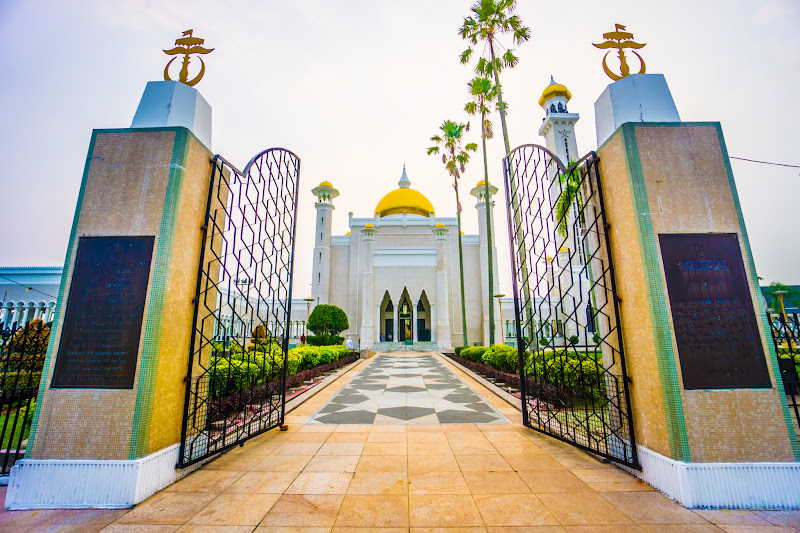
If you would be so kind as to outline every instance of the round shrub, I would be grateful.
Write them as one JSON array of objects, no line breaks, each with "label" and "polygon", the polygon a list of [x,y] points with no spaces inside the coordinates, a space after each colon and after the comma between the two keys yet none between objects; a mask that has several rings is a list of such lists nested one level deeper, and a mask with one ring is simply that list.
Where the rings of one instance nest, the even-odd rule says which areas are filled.
[{"label": "round shrub", "polygon": [[308,329],[312,331],[316,336],[336,336],[343,331],[350,327],[347,316],[342,309],[334,305],[324,304],[320,304],[315,307],[308,320]]}]

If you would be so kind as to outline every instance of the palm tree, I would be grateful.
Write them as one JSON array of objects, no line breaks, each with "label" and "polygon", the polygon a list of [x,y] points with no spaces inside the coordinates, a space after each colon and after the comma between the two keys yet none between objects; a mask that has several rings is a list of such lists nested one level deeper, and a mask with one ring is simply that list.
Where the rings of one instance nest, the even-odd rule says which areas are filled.
[{"label": "palm tree", "polygon": [[[575,205],[580,216],[583,209],[582,200],[580,192],[580,169],[576,168],[569,172],[559,173],[558,178],[560,191],[554,206],[554,214],[558,233],[565,238],[567,237],[567,229],[570,206]],[[567,165],[567,168],[571,168],[575,160],[570,160]]]},{"label": "palm tree", "polygon": [[469,152],[477,151],[477,143],[467,143],[462,150],[463,133],[469,129],[469,124],[462,124],[446,119],[440,127],[441,133],[430,138],[436,145],[428,148],[427,155],[438,154],[443,148],[442,161],[447,171],[454,179],[454,188],[456,197],[460,277],[461,289],[462,322],[463,336],[463,345],[468,346],[466,319],[462,239],[461,232],[461,206],[458,191],[458,181],[469,160]]},{"label": "palm tree", "polygon": [[494,296],[493,263],[493,250],[490,193],[489,185],[488,162],[486,148],[486,139],[493,137],[492,123],[487,117],[491,112],[487,104],[496,98],[496,90],[489,78],[477,76],[468,83],[472,100],[465,107],[465,111],[471,115],[481,114],[481,134],[484,169],[484,178],[486,209],[486,220],[488,247],[487,252],[489,296],[489,325],[490,345],[495,345]]},{"label": "palm tree", "polygon": [[513,68],[519,62],[512,49],[506,49],[499,59],[496,55],[496,48],[503,48],[498,39],[500,35],[510,34],[514,43],[519,46],[530,38],[530,29],[522,24],[521,18],[513,14],[516,7],[516,0],[481,0],[471,8],[472,15],[466,17],[459,32],[462,38],[468,41],[471,45],[461,54],[461,63],[468,63],[473,53],[473,47],[482,41],[489,48],[490,60],[480,57],[475,70],[480,74],[494,76],[497,94],[498,108],[500,114],[506,154],[511,153],[506,122],[506,105],[503,100],[499,75],[503,68]]},{"label": "palm tree", "polygon": [[[516,8],[516,0],[479,0],[471,9],[471,15],[465,18],[459,33],[470,45],[460,56],[461,63],[469,63],[474,48],[481,41],[489,50],[489,60],[481,56],[476,65],[476,72],[480,75],[493,76],[496,88],[497,106],[500,116],[506,156],[511,152],[506,120],[506,105],[503,99],[499,74],[503,68],[513,68],[519,62],[512,49],[506,49],[501,57],[497,57],[497,51],[503,48],[498,38],[503,35],[510,35],[516,46],[526,42],[530,37],[530,29],[522,24],[521,19],[513,13]],[[511,181],[511,201],[516,229],[516,238],[519,245],[517,252],[522,273],[526,322],[533,321],[532,301],[529,283],[529,271],[522,236],[516,183]]]}]

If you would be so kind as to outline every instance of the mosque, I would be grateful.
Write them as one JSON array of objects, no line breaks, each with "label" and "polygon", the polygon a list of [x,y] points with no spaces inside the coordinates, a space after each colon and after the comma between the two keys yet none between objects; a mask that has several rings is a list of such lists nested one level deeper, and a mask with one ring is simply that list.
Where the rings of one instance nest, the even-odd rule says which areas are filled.
[{"label": "mosque", "polygon": [[[412,342],[415,346],[449,348],[463,344],[457,225],[457,218],[437,216],[430,200],[412,186],[404,166],[397,188],[386,194],[377,204],[371,216],[359,217],[349,214],[350,233],[336,236],[331,234],[334,200],[340,193],[327,180],[312,190],[317,199],[312,274],[312,298],[314,304],[335,304],[347,313],[351,328],[344,334],[360,346],[387,349]],[[495,305],[495,316],[499,316],[497,273],[493,293],[489,295],[486,217],[493,218],[492,198],[498,189],[491,185],[488,198],[482,181],[470,193],[475,197],[479,218],[479,235],[462,235],[466,304],[467,338],[475,344],[489,339],[489,305]],[[496,320],[497,338],[501,338],[500,322]]]}]

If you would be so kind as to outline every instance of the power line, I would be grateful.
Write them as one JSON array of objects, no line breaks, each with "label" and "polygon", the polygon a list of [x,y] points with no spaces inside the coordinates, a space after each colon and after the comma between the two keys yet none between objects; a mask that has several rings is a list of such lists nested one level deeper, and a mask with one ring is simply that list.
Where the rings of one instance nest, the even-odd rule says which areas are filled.
[{"label": "power line", "polygon": [[778,166],[793,168],[800,168],[800,165],[783,164],[779,163],[769,162],[757,160],[748,159],[744,158],[729,156],[730,159],[734,159],[739,160],[756,163],[763,164]]},{"label": "power line", "polygon": [[13,283],[20,286],[25,287],[28,291],[32,291],[40,293],[51,298],[57,299],[57,297],[44,292],[29,286],[20,283],[12,279],[5,276],[0,275],[0,277]]}]

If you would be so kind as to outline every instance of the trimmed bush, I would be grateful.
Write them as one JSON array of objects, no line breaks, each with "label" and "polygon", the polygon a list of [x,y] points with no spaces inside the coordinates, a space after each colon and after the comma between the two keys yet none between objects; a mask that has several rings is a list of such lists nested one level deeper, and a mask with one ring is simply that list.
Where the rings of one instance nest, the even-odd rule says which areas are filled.
[{"label": "trimmed bush", "polygon": [[513,373],[517,371],[518,357],[517,349],[503,344],[495,344],[483,352],[481,361],[487,365],[507,373]]},{"label": "trimmed bush", "polygon": [[324,304],[320,304],[315,307],[308,320],[308,329],[312,331],[316,336],[336,336],[343,331],[349,328],[349,322],[346,314],[342,309],[334,305]]},{"label": "trimmed bush", "polygon": [[483,354],[487,349],[487,347],[479,346],[471,346],[469,347],[465,347],[461,352],[460,356],[464,358],[474,362],[481,363]]},{"label": "trimmed bush", "polygon": [[461,346],[457,346],[459,347],[455,347],[454,351],[456,355],[456,356],[460,356],[462,351],[465,347]]},{"label": "trimmed bush", "polygon": [[306,337],[306,341],[309,345],[314,346],[325,346],[342,345],[344,341],[343,337],[335,335],[314,335]]},{"label": "trimmed bush", "polygon": [[[228,395],[236,391],[252,387],[267,382],[274,382],[279,374],[283,372],[283,353],[277,343],[260,346],[257,350],[247,351],[227,349],[223,352],[220,346],[219,356],[212,359],[210,383],[212,394],[217,397]],[[304,345],[289,350],[287,357],[287,377],[325,367],[336,363],[349,355],[349,351],[344,345],[315,347]],[[227,357],[221,357],[224,352]]]}]

